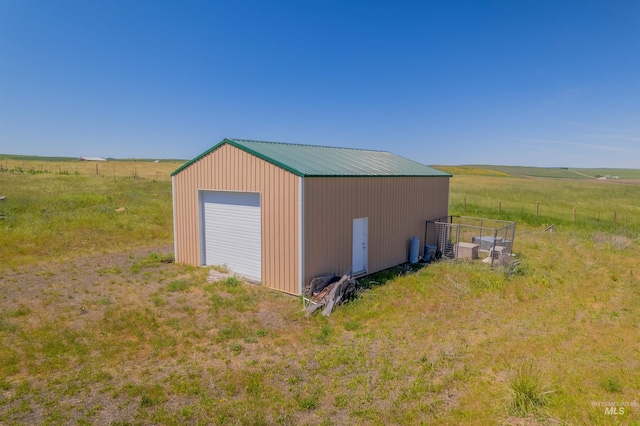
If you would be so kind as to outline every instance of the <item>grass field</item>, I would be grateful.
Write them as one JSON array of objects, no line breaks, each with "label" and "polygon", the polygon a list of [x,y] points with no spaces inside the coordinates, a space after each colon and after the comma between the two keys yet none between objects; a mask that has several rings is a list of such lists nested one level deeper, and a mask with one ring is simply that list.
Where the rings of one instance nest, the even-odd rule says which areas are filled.
[{"label": "grass field", "polygon": [[142,245],[171,244],[173,235],[170,180],[161,181],[128,177],[109,178],[101,176],[25,174],[0,173],[0,192],[8,198],[0,203],[0,212],[4,217],[0,221],[0,257],[4,266],[15,266],[33,263],[38,260],[65,258],[73,254],[119,250]]},{"label": "grass field", "polygon": [[[526,224],[535,227],[548,226],[554,224],[566,230],[588,233],[599,232],[607,232],[636,239],[640,237],[640,192],[640,184],[631,185],[591,180],[530,179],[509,177],[501,178],[484,176],[462,175],[455,175],[452,179],[450,198],[450,214],[492,218],[517,221],[519,225]],[[573,217],[574,207],[576,219],[574,223]]]},{"label": "grass field", "polygon": [[[518,222],[514,247],[520,266],[490,271],[484,263],[436,263],[404,276],[393,270],[378,274],[356,300],[336,310],[330,318],[301,316],[299,299],[233,280],[206,282],[207,269],[170,264],[172,235],[170,180],[129,176],[0,173],[0,193],[8,198],[0,203],[0,235],[0,424],[266,424],[287,425],[310,424],[451,424],[576,425],[640,424],[640,222],[640,186],[593,181],[538,179],[481,174],[454,174],[451,184],[451,213],[514,220]],[[603,405],[613,402],[624,405],[614,412]],[[542,232],[549,224],[556,224],[555,233]]]}]

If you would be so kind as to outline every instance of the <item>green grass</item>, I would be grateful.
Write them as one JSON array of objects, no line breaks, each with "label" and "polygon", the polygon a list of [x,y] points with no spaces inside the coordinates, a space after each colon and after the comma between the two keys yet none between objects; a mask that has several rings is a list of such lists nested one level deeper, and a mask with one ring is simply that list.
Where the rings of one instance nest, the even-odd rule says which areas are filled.
[{"label": "green grass", "polygon": [[[22,175],[0,172],[0,186],[2,194],[8,198],[0,203],[0,212],[6,217],[0,221],[0,257],[6,265],[28,264],[37,260],[61,258],[71,253],[81,253],[109,250],[122,250],[131,246],[170,244],[172,240],[171,182],[145,179],[50,175]],[[126,208],[120,213],[117,208]]]},{"label": "green grass", "polygon": [[[155,251],[115,258],[113,250],[171,241],[170,202],[167,182],[97,176],[11,175],[0,173],[3,185],[15,193],[3,207],[29,217],[2,229],[13,243],[0,242],[4,256],[15,256],[0,266],[0,424],[373,424],[640,424],[640,409],[627,408],[623,415],[611,416],[593,402],[637,401],[640,379],[636,373],[640,352],[640,249],[639,186],[591,182],[456,174],[451,183],[451,211],[462,215],[467,198],[467,214],[518,221],[514,250],[520,263],[515,272],[478,263],[434,263],[409,273],[393,268],[362,280],[366,290],[327,318],[317,315],[305,319],[298,299],[239,281],[206,282],[208,269],[165,263],[171,256]],[[131,230],[121,234],[104,222],[113,206],[104,214],[99,206],[125,194],[137,194],[126,208],[133,218],[111,217]],[[95,248],[77,243],[56,251],[60,233],[80,238],[85,231]],[[142,220],[145,214],[167,216],[161,227],[170,234],[154,233]],[[64,218],[53,220],[43,214],[40,205]],[[50,227],[57,229],[46,240],[37,238]],[[31,237],[33,246],[11,253]],[[618,223],[608,223],[613,208],[618,212]],[[542,232],[551,223],[558,225],[554,233]],[[570,214],[574,204],[579,212],[575,223]],[[535,217],[535,203],[540,201],[540,216]],[[16,240],[19,223],[24,233]],[[79,225],[71,218],[84,218]]]},{"label": "green grass", "polygon": [[600,381],[601,388],[610,393],[618,393],[622,392],[622,385],[620,380],[616,377],[609,376]]},{"label": "green grass", "polygon": [[167,286],[167,290],[170,292],[183,292],[188,290],[188,289],[191,285],[191,283],[186,280],[182,279],[183,280],[179,280],[171,281]]}]

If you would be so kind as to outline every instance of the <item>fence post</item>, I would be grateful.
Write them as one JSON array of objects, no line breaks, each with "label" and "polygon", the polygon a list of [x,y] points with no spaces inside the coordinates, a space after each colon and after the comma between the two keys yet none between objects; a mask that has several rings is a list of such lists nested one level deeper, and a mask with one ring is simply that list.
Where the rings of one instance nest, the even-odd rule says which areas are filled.
[{"label": "fence post", "polygon": [[501,212],[501,201],[499,201],[499,212]]},{"label": "fence post", "polygon": [[460,227],[459,225],[455,227],[457,231],[456,234],[456,239],[457,249],[456,251],[456,247],[455,244],[453,248],[454,250],[454,258],[456,263],[457,263],[458,252],[460,248],[459,244],[460,242]]},{"label": "fence post", "polygon": [[614,225],[616,223],[617,215],[617,211],[614,211],[613,220]]},{"label": "fence post", "polygon": [[536,205],[536,217],[538,217],[539,213],[539,204],[541,203],[537,202]]},{"label": "fence post", "polygon": [[495,229],[494,232],[492,247],[490,250],[491,262],[491,270],[493,270],[495,257],[497,257],[495,255],[496,243],[498,231],[499,230]]},{"label": "fence post", "polygon": [[467,209],[467,200],[465,196],[464,198],[464,209],[465,213]]},{"label": "fence post", "polygon": [[573,222],[577,221],[576,220],[576,208],[574,205],[573,210]]},{"label": "fence post", "polygon": [[99,173],[98,168],[98,163],[96,163],[96,175],[100,174]]}]

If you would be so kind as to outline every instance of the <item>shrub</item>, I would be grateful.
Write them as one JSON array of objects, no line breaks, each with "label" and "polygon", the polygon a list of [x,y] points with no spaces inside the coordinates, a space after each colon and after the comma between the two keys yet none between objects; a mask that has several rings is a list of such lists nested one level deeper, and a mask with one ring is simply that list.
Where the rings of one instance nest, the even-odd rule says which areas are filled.
[{"label": "shrub", "polygon": [[618,378],[616,377],[608,377],[600,381],[600,385],[602,389],[608,392],[613,393],[618,393],[622,391],[622,386]]},{"label": "shrub", "polygon": [[225,281],[225,284],[231,287],[235,287],[239,285],[240,284],[240,280],[237,277],[233,276],[232,277],[228,277]]},{"label": "shrub", "polygon": [[512,392],[511,411],[518,416],[525,417],[530,414],[536,414],[548,404],[549,398],[552,391],[544,385],[538,372],[530,361],[519,367],[510,381],[509,386]]},{"label": "shrub", "polygon": [[178,280],[170,282],[167,286],[167,290],[171,292],[180,292],[185,291],[189,288],[191,284],[188,281],[184,280]]}]

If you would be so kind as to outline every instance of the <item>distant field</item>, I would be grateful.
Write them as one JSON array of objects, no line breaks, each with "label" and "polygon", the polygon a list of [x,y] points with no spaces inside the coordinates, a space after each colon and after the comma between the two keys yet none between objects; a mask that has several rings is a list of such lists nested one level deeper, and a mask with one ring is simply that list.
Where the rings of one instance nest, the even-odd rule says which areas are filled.
[{"label": "distant field", "polygon": [[63,157],[43,157],[10,155],[0,154],[0,170],[10,170],[18,173],[33,174],[73,175],[92,176],[119,177],[130,177],[149,178],[159,180],[170,180],[170,173],[185,163],[185,160],[160,160],[160,161],[140,159],[127,159],[111,160],[103,162],[79,161],[75,158]]},{"label": "distant field", "polygon": [[48,162],[71,161],[76,161],[78,157],[58,157],[36,156],[19,155],[5,154],[0,154],[0,160],[4,160],[9,159],[7,160],[28,161],[44,161]]},{"label": "distant field", "polygon": [[[612,184],[595,180],[529,179],[521,177],[502,178],[493,176],[459,175],[452,178],[450,194],[450,214],[518,221],[518,226],[525,223],[534,227],[544,227],[552,224],[586,232],[610,232],[636,239],[640,238],[640,207],[637,200],[640,200],[640,185],[632,185]],[[536,206],[539,212],[536,216]]]},{"label": "distant field", "polygon": [[444,172],[449,173],[453,175],[471,175],[494,176],[501,176],[505,177],[510,175],[506,173],[491,169],[487,167],[481,166],[431,166]]},{"label": "distant field", "polygon": [[554,168],[488,165],[465,165],[463,166],[433,166],[438,169],[453,174],[465,174],[495,176],[521,176],[551,178],[588,179],[594,179],[600,176],[618,176],[619,179],[640,179],[640,169],[633,169],[579,168]]}]

